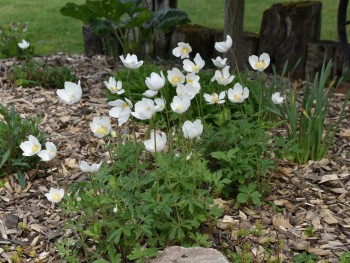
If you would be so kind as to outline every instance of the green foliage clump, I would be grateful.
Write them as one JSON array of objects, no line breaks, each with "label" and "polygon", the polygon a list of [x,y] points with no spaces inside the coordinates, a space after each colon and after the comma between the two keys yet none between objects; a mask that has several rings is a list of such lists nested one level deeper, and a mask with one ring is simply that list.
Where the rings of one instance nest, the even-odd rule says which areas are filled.
[{"label": "green foliage clump", "polygon": [[34,48],[32,43],[28,48],[24,50],[19,47],[18,44],[23,39],[30,40],[25,36],[27,29],[27,23],[19,23],[13,22],[8,25],[0,25],[0,59],[15,57],[22,58],[28,58],[34,54]]},{"label": "green foliage clump", "polygon": [[66,81],[76,82],[77,79],[74,73],[72,73],[71,69],[65,66],[60,67],[58,66],[50,66],[44,61],[29,61],[22,65],[17,65],[12,68],[10,77],[12,82],[18,86],[27,87],[37,85],[48,88],[63,88]]},{"label": "green foliage clump", "polygon": [[[125,262],[132,260],[139,262],[148,257],[156,255],[157,248],[172,245],[210,245],[207,235],[203,235],[198,231],[201,225],[222,215],[223,210],[213,205],[212,189],[224,186],[226,181],[217,173],[212,173],[207,169],[205,160],[199,159],[186,160],[185,156],[177,157],[171,153],[155,155],[153,160],[149,155],[141,163],[135,164],[135,160],[140,160],[142,153],[142,146],[127,142],[123,145],[119,145],[112,153],[116,158],[111,167],[103,166],[97,174],[90,175],[90,181],[75,184],[71,189],[71,193],[64,204],[64,212],[68,215],[77,210],[87,212],[77,221],[69,221],[65,226],[80,234],[81,242],[77,241],[75,248],[71,248],[73,252],[77,247],[87,249],[92,245],[96,246],[96,250],[91,254],[91,261],[104,259],[113,262]],[[88,227],[83,229],[82,225]]]},{"label": "green foliage clump", "polygon": [[24,152],[19,147],[22,142],[27,140],[29,135],[32,135],[38,138],[41,143],[45,140],[45,135],[39,130],[40,118],[21,118],[15,111],[14,105],[9,111],[5,106],[0,104],[0,154],[1,158],[0,163],[0,178],[10,174],[17,174],[19,182],[22,186],[25,185],[24,171],[35,168],[41,159],[37,156],[34,156],[29,159],[21,154]]}]

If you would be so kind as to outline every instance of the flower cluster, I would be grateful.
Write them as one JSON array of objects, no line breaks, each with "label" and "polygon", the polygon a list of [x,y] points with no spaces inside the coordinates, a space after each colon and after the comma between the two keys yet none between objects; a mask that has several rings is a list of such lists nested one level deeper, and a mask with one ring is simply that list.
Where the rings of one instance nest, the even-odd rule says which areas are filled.
[{"label": "flower cluster", "polygon": [[23,152],[23,156],[31,156],[38,155],[41,159],[43,161],[50,161],[55,158],[55,157],[57,153],[57,149],[55,145],[51,142],[45,142],[46,150],[42,150],[42,147],[39,141],[35,136],[31,135],[28,136],[28,141],[25,141],[20,144],[20,148],[21,148]]}]

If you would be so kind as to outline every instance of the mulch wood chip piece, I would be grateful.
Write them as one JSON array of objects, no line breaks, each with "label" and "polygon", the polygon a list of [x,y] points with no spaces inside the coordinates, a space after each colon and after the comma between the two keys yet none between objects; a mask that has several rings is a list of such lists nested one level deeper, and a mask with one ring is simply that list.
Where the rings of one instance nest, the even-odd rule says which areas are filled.
[{"label": "mulch wood chip piece", "polygon": [[[27,171],[26,176],[31,179],[26,188],[22,190],[17,182],[16,175],[11,175],[0,190],[0,262],[8,262],[18,246],[23,248],[23,262],[60,262],[55,246],[60,237],[69,236],[71,232],[64,232],[63,227],[65,218],[61,218],[58,206],[50,204],[44,195],[52,187],[67,188],[73,182],[87,179],[78,167],[79,160],[88,158],[87,140],[83,133],[86,127],[83,117],[83,109],[89,121],[95,116],[108,114],[109,108],[104,91],[103,81],[112,73],[116,71],[115,65],[108,65],[104,57],[87,58],[83,56],[58,54],[44,58],[53,65],[64,65],[71,67],[81,81],[83,92],[82,102],[84,110],[79,104],[66,105],[59,101],[55,89],[36,87],[26,88],[13,86],[8,79],[11,66],[22,62],[14,60],[0,60],[0,103],[8,107],[15,105],[17,112],[24,116],[42,116],[42,122],[40,128],[47,133],[58,148],[59,159],[44,170],[39,170],[40,177],[33,171]],[[340,130],[335,139],[327,158],[316,162],[312,161],[305,165],[298,165],[286,162],[280,163],[271,181],[269,196],[265,197],[265,205],[260,207],[248,206],[238,206],[229,201],[219,199],[215,201],[225,209],[225,216],[218,221],[217,227],[210,233],[216,249],[230,249],[234,252],[242,251],[244,243],[250,242],[250,255],[259,262],[264,262],[265,249],[270,251],[270,260],[276,259],[278,253],[283,262],[291,262],[292,257],[304,250],[308,251],[329,262],[337,262],[340,254],[350,250],[350,167],[350,123],[345,120],[340,124]],[[92,137],[92,144],[94,149],[92,158],[95,163],[107,158],[107,153],[102,152],[101,141]],[[331,110],[329,122],[337,118],[344,95],[336,95]],[[244,228],[248,230],[248,234],[241,235]],[[119,129],[113,120],[113,129]]]}]

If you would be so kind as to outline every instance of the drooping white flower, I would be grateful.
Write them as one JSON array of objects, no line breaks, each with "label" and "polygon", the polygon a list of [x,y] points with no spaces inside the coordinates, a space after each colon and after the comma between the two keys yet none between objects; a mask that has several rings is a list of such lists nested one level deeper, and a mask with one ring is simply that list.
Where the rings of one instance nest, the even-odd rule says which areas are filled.
[{"label": "drooping white flower", "polygon": [[148,98],[151,98],[157,95],[158,93],[158,91],[154,91],[149,89],[150,90],[147,90],[142,94]]},{"label": "drooping white flower", "polygon": [[18,43],[18,46],[22,49],[27,49],[30,45],[30,43],[23,39],[22,42]]},{"label": "drooping white flower", "polygon": [[160,112],[164,110],[165,108],[165,99],[163,98],[156,98],[155,100],[154,98],[155,106],[155,112]]},{"label": "drooping white flower", "polygon": [[200,119],[198,119],[193,122],[186,120],[188,121],[185,121],[182,127],[182,130],[185,138],[188,139],[192,139],[198,137],[202,134],[203,130],[203,126]]},{"label": "drooping white flower", "polygon": [[105,86],[114,94],[118,94],[119,95],[125,93],[125,91],[126,90],[122,89],[122,82],[120,81],[117,82],[114,77],[110,77],[108,81],[104,81]]},{"label": "drooping white flower", "polygon": [[39,141],[35,136],[29,134],[28,141],[25,141],[20,144],[20,148],[21,148],[23,152],[23,156],[31,156],[35,155],[39,153],[41,149],[41,145]]},{"label": "drooping white flower", "polygon": [[153,91],[158,91],[164,87],[165,83],[165,79],[162,70],[160,75],[154,72],[151,73],[150,77],[147,77],[145,81],[146,84],[149,89]]},{"label": "drooping white flower", "polygon": [[186,81],[187,83],[191,83],[194,87],[198,87],[200,89],[201,87],[199,82],[200,78],[199,76],[194,73],[188,73],[186,76]]},{"label": "drooping white flower", "polygon": [[69,105],[79,102],[80,98],[81,100],[82,93],[82,89],[80,85],[80,81],[79,79],[78,84],[71,82],[65,82],[64,85],[64,89],[58,89],[56,93],[63,102]]},{"label": "drooping white flower", "polygon": [[194,59],[194,62],[188,59],[185,59],[183,62],[183,69],[188,72],[198,73],[204,66],[205,64],[205,62],[201,57],[199,53],[197,53]]},{"label": "drooping white flower", "polygon": [[230,66],[226,66],[221,70],[223,71],[217,70],[216,69],[215,74],[214,77],[210,80],[212,81],[216,80],[218,84],[226,86],[227,85],[231,83],[235,77],[236,76],[230,75],[230,74],[229,70]]},{"label": "drooping white flower", "polygon": [[186,112],[190,106],[190,102],[191,102],[190,98],[186,96],[181,98],[182,97],[176,96],[174,96],[173,101],[170,105],[173,111],[180,114]]},{"label": "drooping white flower", "polygon": [[147,151],[152,152],[159,152],[163,150],[165,148],[166,142],[167,141],[165,133],[163,131],[160,135],[157,131],[155,137],[153,128],[150,133],[150,139],[145,141],[144,144],[145,147]]},{"label": "drooping white flower", "polygon": [[249,90],[246,86],[243,90],[243,88],[240,83],[236,83],[233,88],[234,89],[230,88],[228,91],[228,98],[231,102],[236,103],[242,103],[247,97],[248,99],[249,94]]},{"label": "drooping white flower", "polygon": [[118,212],[118,206],[117,203],[113,209],[113,212],[116,213]]},{"label": "drooping white flower", "polygon": [[111,125],[110,118],[106,116],[102,116],[104,117],[94,117],[91,123],[90,124],[90,128],[96,137],[101,138],[102,138],[107,135],[111,132]]},{"label": "drooping white flower", "polygon": [[212,59],[213,64],[217,67],[220,68],[224,68],[226,66],[227,58],[224,58],[224,59],[219,56],[218,55],[216,59]]},{"label": "drooping white flower", "polygon": [[132,102],[129,99],[125,98],[125,101],[119,99],[115,101],[112,101],[108,103],[111,106],[115,106],[109,110],[109,116],[113,117],[118,119],[118,125],[120,126],[126,122],[129,118],[131,113],[131,109],[133,106]]},{"label": "drooping white flower", "polygon": [[228,34],[226,37],[226,41],[220,42],[216,42],[215,45],[215,49],[219,52],[226,53],[232,46],[232,39]]},{"label": "drooping white flower", "polygon": [[135,112],[131,112],[132,115],[138,119],[142,120],[151,119],[153,115],[155,112],[155,108],[154,101],[150,99],[146,98],[144,98],[140,101],[139,101],[135,104],[134,111]]},{"label": "drooping white flower", "polygon": [[224,100],[226,92],[225,91],[221,91],[219,95],[217,93],[207,94],[205,92],[204,97],[204,98],[208,103],[209,104],[222,104],[226,101]]},{"label": "drooping white flower", "polygon": [[168,70],[167,73],[168,73],[167,78],[169,82],[170,82],[172,86],[176,86],[180,83],[184,83],[185,82],[185,78],[184,74],[177,68],[175,66],[172,70]]},{"label": "drooping white flower", "polygon": [[126,57],[124,59],[124,55],[119,56],[123,64],[126,68],[132,69],[136,69],[142,66],[143,62],[142,60],[138,61],[138,59],[136,55],[135,54],[131,55],[128,53]]},{"label": "drooping white flower", "polygon": [[51,142],[45,142],[46,150],[41,150],[38,154],[39,157],[44,161],[49,161],[56,157],[57,151],[57,149],[55,145]]},{"label": "drooping white flower", "polygon": [[90,166],[88,162],[84,161],[80,161],[79,163],[79,167],[81,170],[82,171],[86,173],[97,173],[99,170],[102,164],[102,160],[100,163],[92,163]]},{"label": "drooping white flower", "polygon": [[181,42],[179,42],[177,47],[174,48],[172,52],[172,53],[175,57],[179,57],[182,58],[180,59],[189,58],[189,54],[192,50],[191,46],[187,43]]},{"label": "drooping white flower", "polygon": [[249,56],[249,62],[251,66],[253,69],[258,71],[261,72],[267,68],[269,66],[270,62],[270,58],[269,54],[265,53],[262,53],[259,58],[255,55]]},{"label": "drooping white flower", "polygon": [[45,194],[45,195],[50,202],[55,203],[59,203],[62,199],[64,196],[64,189],[58,189],[51,187],[50,188],[49,192]]},{"label": "drooping white flower", "polygon": [[284,99],[280,94],[280,92],[276,92],[272,94],[272,102],[275,104],[282,104],[284,100]]},{"label": "drooping white flower", "polygon": [[187,85],[179,84],[177,85],[176,90],[177,96],[181,97],[181,98],[185,97],[189,97],[191,100],[198,94],[200,90],[200,86],[194,86],[190,83],[185,84]]}]

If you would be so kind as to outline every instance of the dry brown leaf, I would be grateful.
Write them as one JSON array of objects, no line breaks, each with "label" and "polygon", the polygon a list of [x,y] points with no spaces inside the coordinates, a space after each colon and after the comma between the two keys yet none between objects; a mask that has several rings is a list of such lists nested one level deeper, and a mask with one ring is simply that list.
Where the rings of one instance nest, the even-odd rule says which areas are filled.
[{"label": "dry brown leaf", "polygon": [[284,217],[283,214],[279,213],[280,214],[273,215],[272,220],[273,225],[278,229],[280,229],[280,227],[286,228],[286,229],[290,227],[291,226],[289,222],[289,219]]},{"label": "dry brown leaf", "polygon": [[338,219],[334,217],[333,213],[328,209],[321,209],[320,214],[319,216],[328,224],[336,224],[338,223]]},{"label": "dry brown leaf", "polygon": [[321,182],[320,180],[319,184],[329,181],[331,181],[338,180],[339,179],[337,174],[328,174],[326,175],[325,175],[321,177]]},{"label": "dry brown leaf", "polygon": [[343,129],[339,132],[339,136],[345,138],[350,138],[350,129]]},{"label": "dry brown leaf", "polygon": [[318,256],[327,256],[331,255],[331,251],[322,249],[320,248],[309,248],[308,251],[309,253],[314,254]]}]

